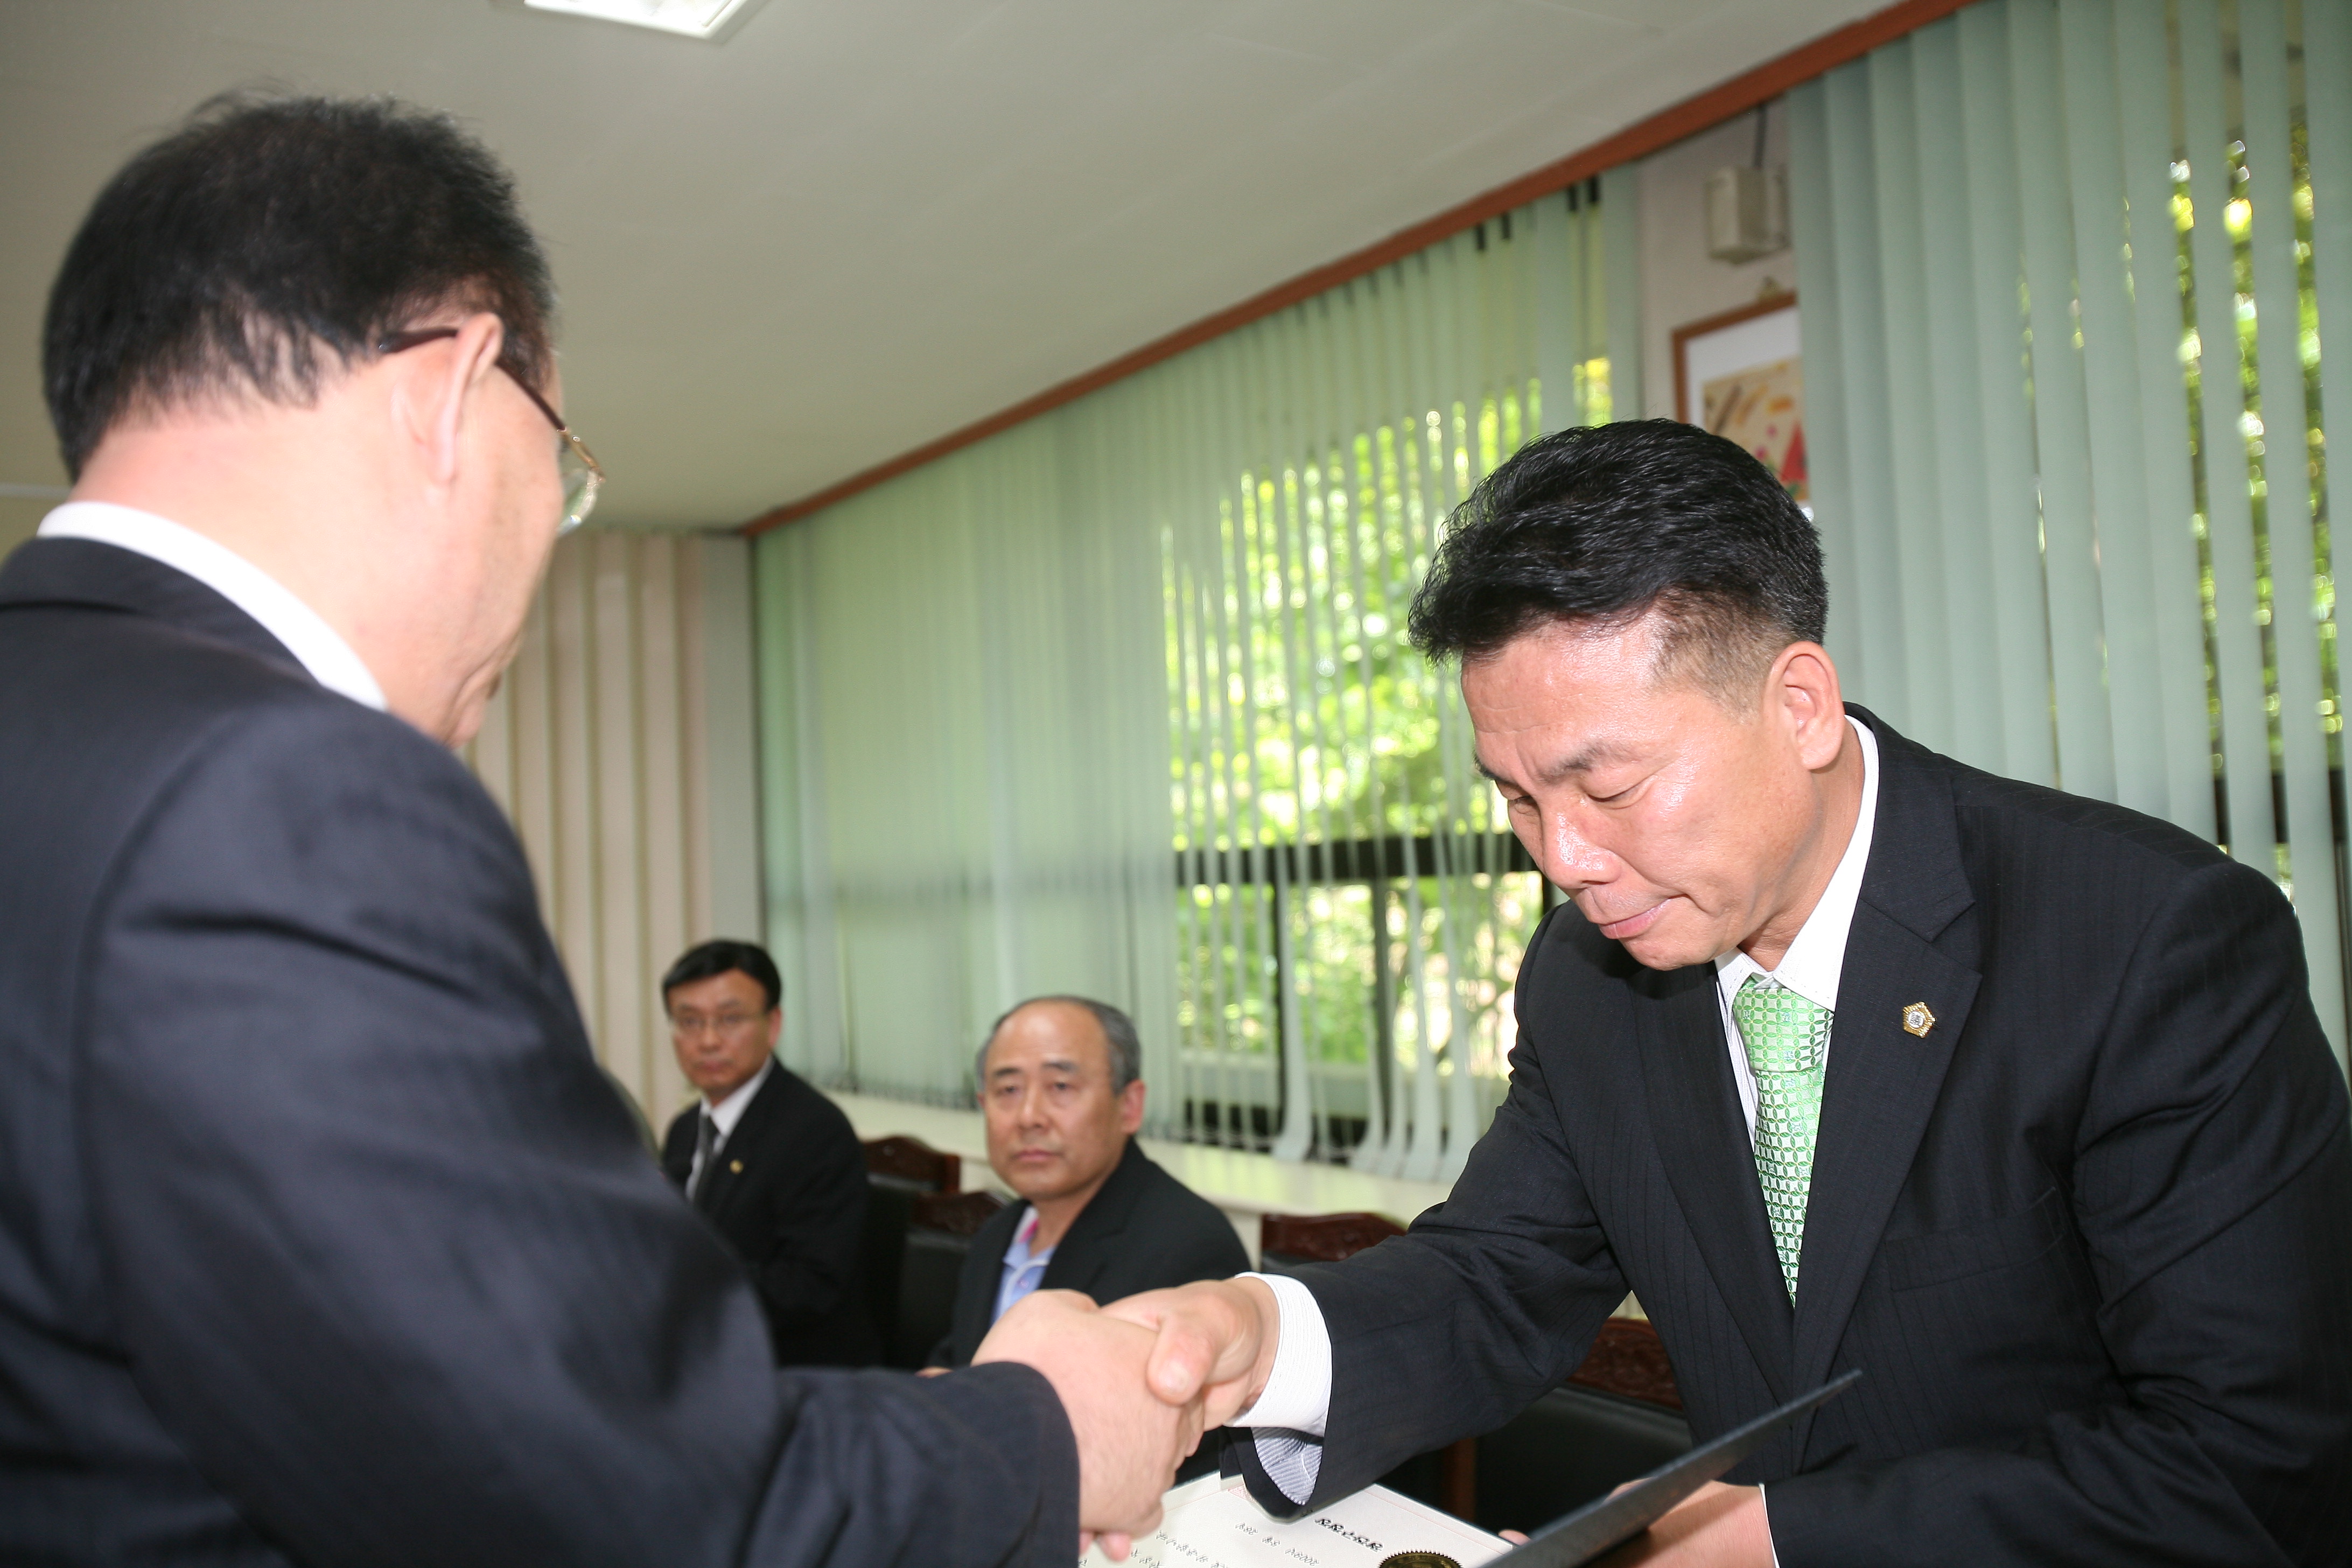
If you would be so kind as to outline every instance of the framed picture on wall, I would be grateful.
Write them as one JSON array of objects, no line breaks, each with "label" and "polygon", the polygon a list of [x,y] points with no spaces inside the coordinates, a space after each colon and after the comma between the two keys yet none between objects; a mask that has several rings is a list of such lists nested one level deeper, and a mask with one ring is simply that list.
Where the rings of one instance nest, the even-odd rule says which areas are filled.
[{"label": "framed picture on wall", "polygon": [[1738,442],[1766,464],[1801,504],[1809,500],[1803,421],[1803,395],[1798,305],[1794,293],[1776,294],[1678,328],[1673,333],[1676,416]]}]

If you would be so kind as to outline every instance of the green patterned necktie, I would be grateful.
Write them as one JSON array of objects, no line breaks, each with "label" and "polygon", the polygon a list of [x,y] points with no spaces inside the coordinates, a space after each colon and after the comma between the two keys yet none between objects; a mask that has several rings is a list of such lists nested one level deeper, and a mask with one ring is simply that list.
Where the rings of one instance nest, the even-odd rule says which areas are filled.
[{"label": "green patterned necktie", "polygon": [[1733,1000],[1732,1011],[1743,1040],[1758,1091],[1754,1146],[1755,1158],[1780,1263],[1792,1303],[1795,1297],[1824,1072],[1824,1059],[1833,1015],[1764,973],[1750,974]]}]

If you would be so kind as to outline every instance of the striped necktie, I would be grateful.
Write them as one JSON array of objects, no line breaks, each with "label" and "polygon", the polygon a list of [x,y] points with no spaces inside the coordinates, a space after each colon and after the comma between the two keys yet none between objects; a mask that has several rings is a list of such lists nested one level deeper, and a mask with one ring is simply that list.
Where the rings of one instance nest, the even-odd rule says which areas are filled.
[{"label": "striped necktie", "polygon": [[698,1110],[695,1161],[687,1190],[688,1200],[694,1201],[708,1184],[714,1165],[718,1138],[715,1121],[706,1105]]},{"label": "striped necktie", "polygon": [[1777,1252],[1791,1302],[1795,1299],[1828,1044],[1832,1015],[1766,974],[1749,975],[1733,1000],[1732,1009],[1759,1091],[1753,1152]]}]

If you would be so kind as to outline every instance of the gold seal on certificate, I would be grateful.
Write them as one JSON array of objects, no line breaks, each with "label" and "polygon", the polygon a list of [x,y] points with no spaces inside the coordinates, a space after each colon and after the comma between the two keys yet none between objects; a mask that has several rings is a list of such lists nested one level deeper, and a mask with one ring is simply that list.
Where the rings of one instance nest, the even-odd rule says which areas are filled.
[{"label": "gold seal on certificate", "polygon": [[1379,1568],[1460,1568],[1460,1564],[1453,1558],[1439,1552],[1427,1551],[1407,1551],[1391,1554],[1383,1560]]}]

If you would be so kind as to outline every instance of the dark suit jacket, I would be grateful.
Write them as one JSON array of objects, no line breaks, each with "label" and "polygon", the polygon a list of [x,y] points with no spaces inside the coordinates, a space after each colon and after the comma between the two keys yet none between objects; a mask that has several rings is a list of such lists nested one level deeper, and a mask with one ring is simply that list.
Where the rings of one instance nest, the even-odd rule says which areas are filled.
[{"label": "dark suit jacket", "polygon": [[[1118,1165],[1058,1243],[1039,1288],[1079,1290],[1105,1304],[1133,1294],[1211,1279],[1227,1279],[1251,1268],[1245,1250],[1227,1216],[1150,1160],[1130,1139]],[[1024,1202],[1014,1202],[992,1215],[972,1239],[959,1279],[951,1331],[932,1352],[930,1364],[965,1367],[992,1323],[1004,1255],[1030,1206]]]},{"label": "dark suit jacket", "polygon": [[[1882,748],[1876,829],[1843,963],[1794,1310],[1781,1283],[1728,1060],[1712,966],[1647,972],[1565,905],[1540,927],[1520,974],[1512,1089],[1449,1199],[1401,1237],[1342,1264],[1303,1268],[1328,1320],[1336,1371],[1317,1502],[1361,1486],[1409,1454],[1496,1426],[1571,1370],[1625,1289],[1637,1292],[1670,1352],[1696,1438],[1706,1439],[1851,1366],[1865,1380],[1727,1478],[1762,1483],[1780,1568],[1853,1563],[2342,1563],[2352,1543],[2352,1167],[2345,1085],[2312,1010],[2294,914],[2271,882],[2178,829],[2128,811],[1990,776],[1927,752],[1859,711]],[[1900,1027],[1912,1002],[1936,1015],[1924,1038]],[[1260,1498],[1276,1498],[1249,1449],[1244,1459]]]},{"label": "dark suit jacket", "polygon": [[320,689],[261,628],[207,587],[143,557],[86,541],[34,541],[0,568],[0,1563],[27,1563],[387,1564],[1067,1563],[1076,1541],[1076,1450],[1051,1387],[1027,1368],[990,1366],[946,1379],[776,1370],[751,1281],[645,1157],[625,1107],[597,1071],[514,834],[458,761],[405,724]]},{"label": "dark suit jacket", "polygon": [[[749,1103],[695,1194],[694,1203],[751,1270],[768,1319],[777,1360],[782,1364],[858,1366],[878,1359],[872,1323],[866,1310],[862,1256],[868,1184],[863,1150],[846,1117],[834,1102],[778,1062]],[[667,1175],[682,1188],[691,1170],[700,1112],[698,1104],[673,1120],[662,1158]]]}]

